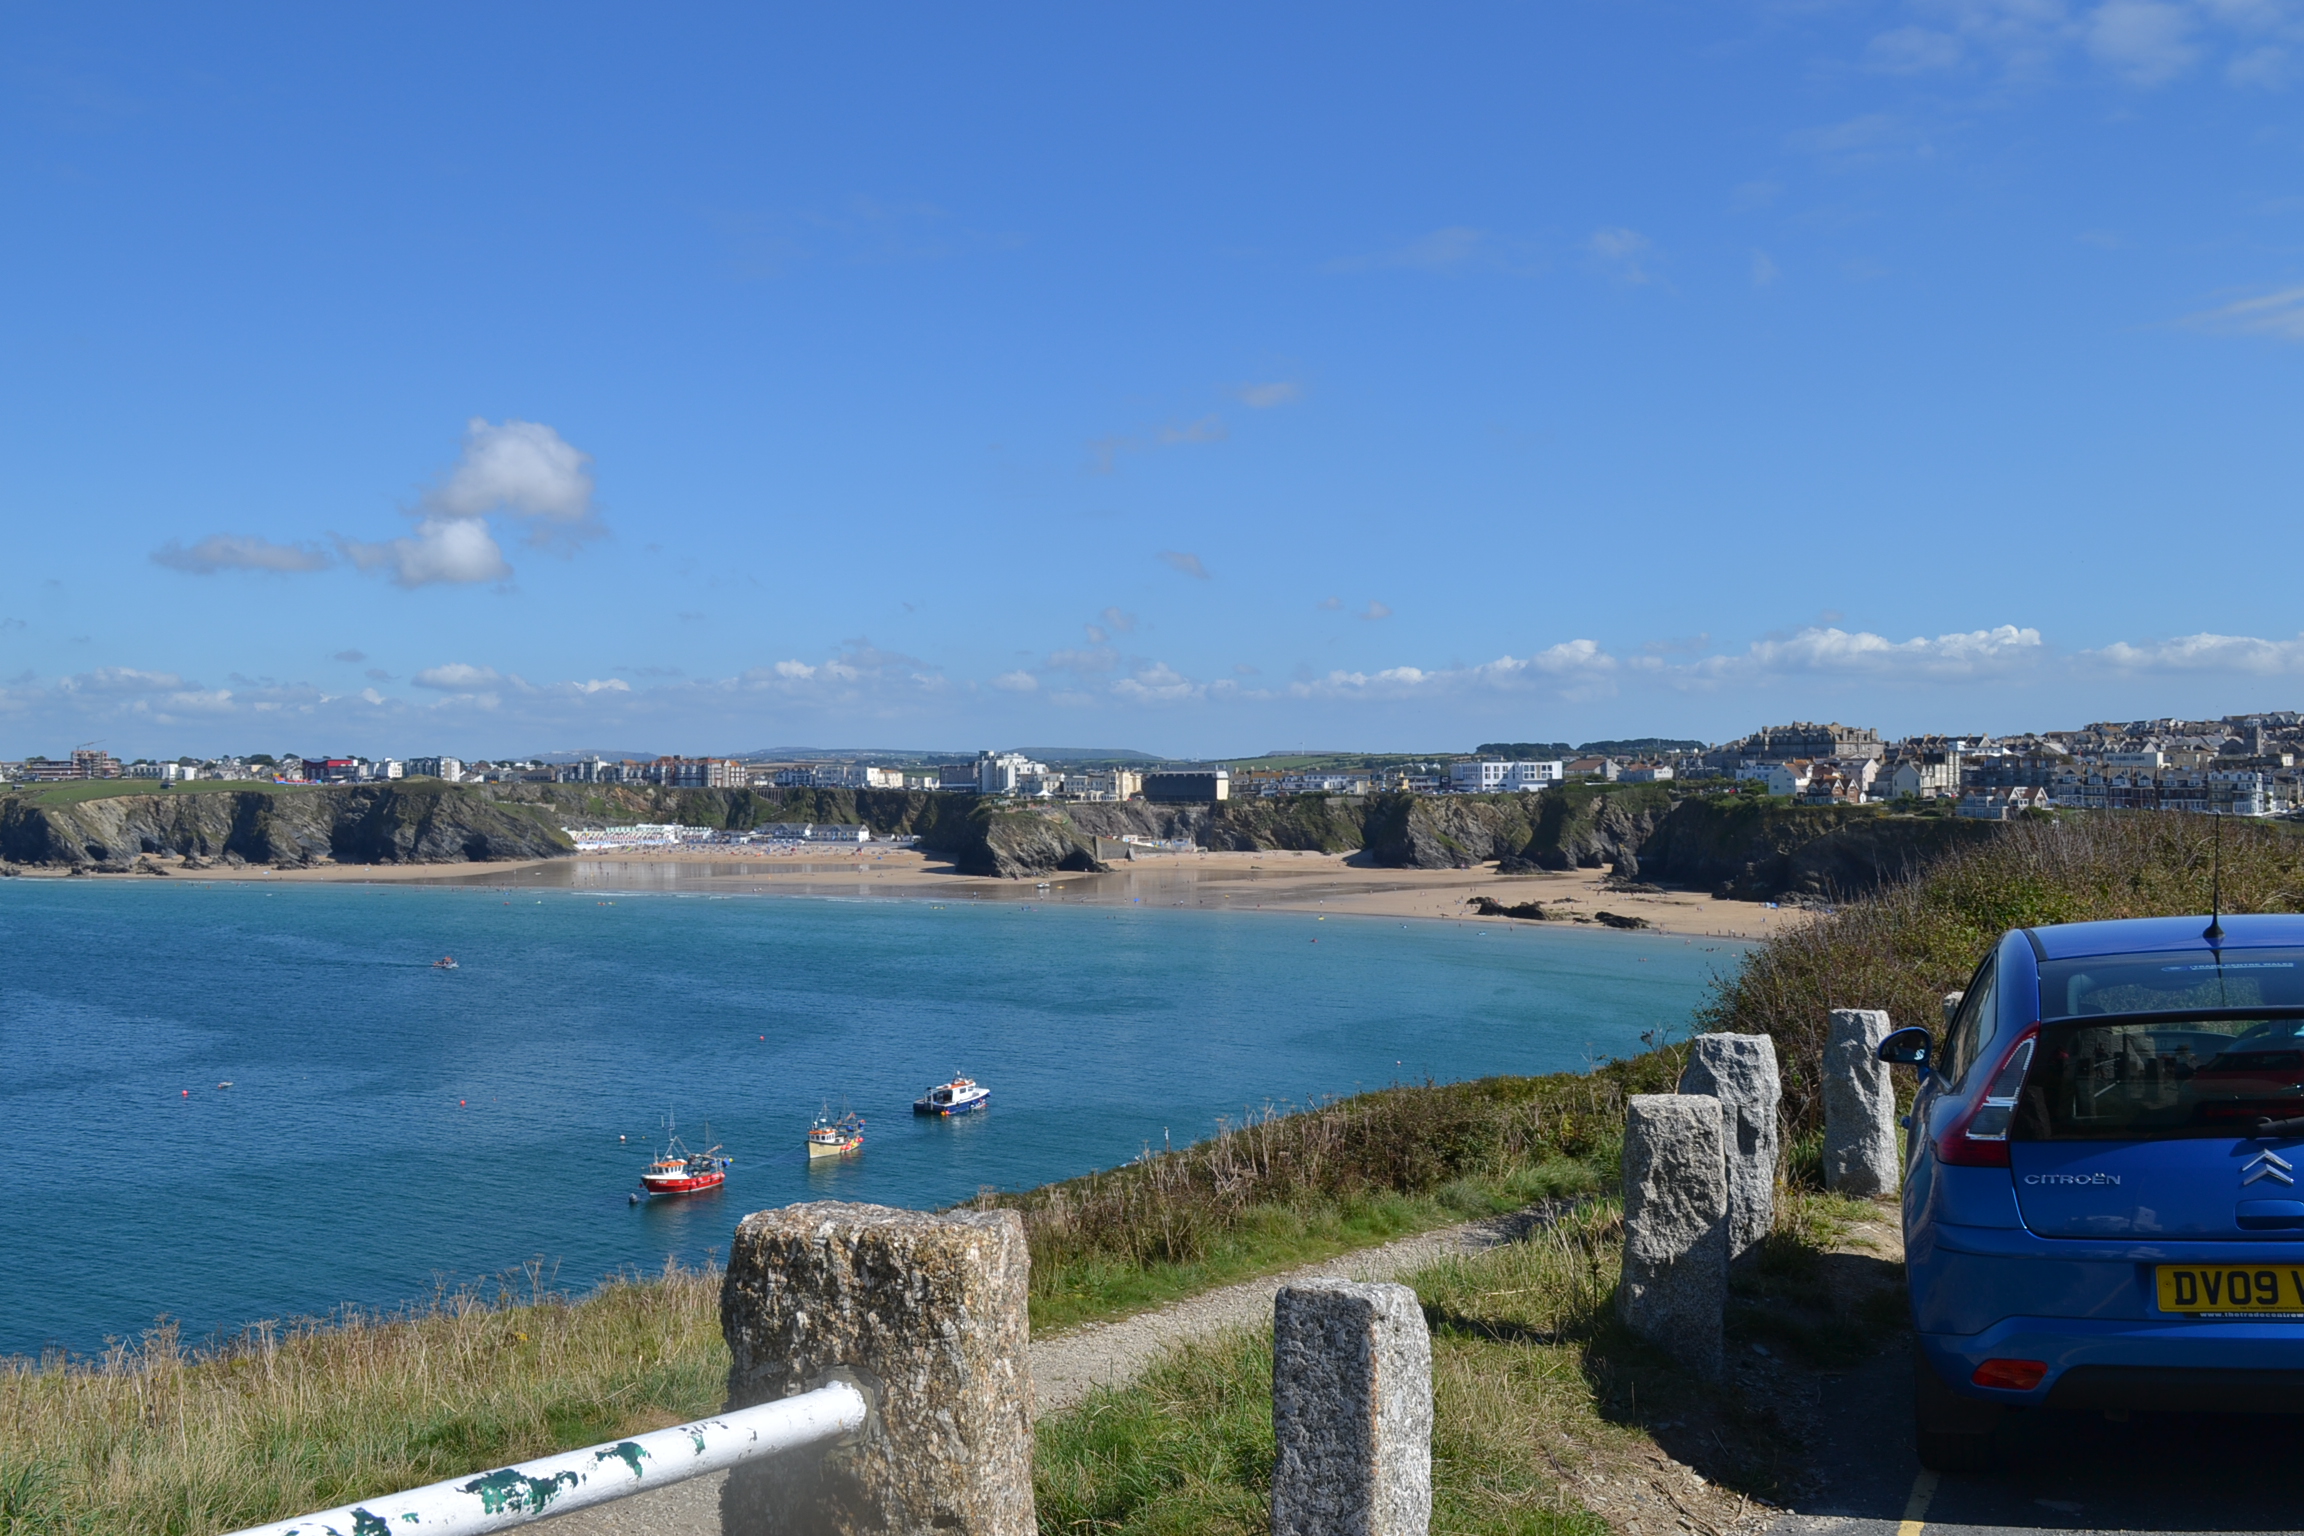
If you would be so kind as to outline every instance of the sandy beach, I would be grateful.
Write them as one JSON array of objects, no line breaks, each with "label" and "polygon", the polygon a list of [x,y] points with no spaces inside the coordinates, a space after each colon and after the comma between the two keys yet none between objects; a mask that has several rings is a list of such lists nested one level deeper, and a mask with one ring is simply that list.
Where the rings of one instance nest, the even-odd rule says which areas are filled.
[{"label": "sandy beach", "polygon": [[[859,848],[749,850],[726,847],[626,850],[549,860],[457,865],[329,865],[283,872],[257,867],[184,871],[186,878],[290,884],[360,882],[498,887],[779,894],[858,898],[1035,901],[1298,912],[1460,922],[1527,923],[1525,919],[1476,916],[1473,902],[1483,896],[1507,906],[1538,902],[1565,923],[1584,929],[1601,912],[1642,919],[1658,932],[1753,941],[1810,919],[1802,909],[1714,899],[1702,892],[1609,890],[1603,870],[1499,876],[1492,865],[1460,870],[1385,869],[1362,863],[1359,856],[1290,852],[1159,854],[1139,857],[1103,874],[1052,873],[1045,884],[964,876],[912,850],[866,846]],[[153,878],[132,874],[91,877],[130,880]]]}]

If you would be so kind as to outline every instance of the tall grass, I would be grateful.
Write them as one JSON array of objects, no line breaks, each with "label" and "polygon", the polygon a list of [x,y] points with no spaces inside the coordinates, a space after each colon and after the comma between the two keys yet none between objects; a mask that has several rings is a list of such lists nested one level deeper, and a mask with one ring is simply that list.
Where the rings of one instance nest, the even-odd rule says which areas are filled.
[{"label": "tall grass", "polygon": [[724,1403],[727,1356],[719,1328],[719,1274],[671,1267],[654,1280],[615,1282],[576,1302],[546,1291],[538,1269],[490,1294],[456,1290],[396,1315],[348,1312],[287,1327],[262,1323],[224,1346],[188,1349],[169,1325],[84,1362],[0,1360],[0,1536],[75,1536],[129,1532],[207,1536],[706,1415]]},{"label": "tall grass", "polygon": [[1319,1258],[1366,1242],[1593,1186],[1613,1176],[1627,1095],[1672,1090],[1684,1052],[1671,1047],[1583,1074],[1490,1078],[1461,1084],[1384,1089],[1287,1115],[1268,1110],[1222,1126],[1216,1136],[1186,1148],[1144,1155],[1121,1168],[1013,1195],[986,1194],[979,1204],[1021,1211],[1032,1248],[1033,1325],[1042,1329],[1155,1302],[1229,1278]]},{"label": "tall grass", "polygon": [[[2209,911],[2215,830],[2211,817],[2175,813],[2098,814],[2015,824],[1989,843],[1959,849],[1911,879],[1886,887],[1809,925],[1781,932],[1753,952],[1698,1013],[1698,1030],[1767,1033],[1777,1040],[1788,1134],[1794,1142],[1821,1127],[1819,1071],[1824,1033],[1831,1008],[1885,1008],[1898,1024],[1940,1025],[1942,994],[1962,987],[1993,942],[2011,927]],[[2238,913],[2304,911],[2304,840],[2290,827],[2221,819],[2222,907]]]}]

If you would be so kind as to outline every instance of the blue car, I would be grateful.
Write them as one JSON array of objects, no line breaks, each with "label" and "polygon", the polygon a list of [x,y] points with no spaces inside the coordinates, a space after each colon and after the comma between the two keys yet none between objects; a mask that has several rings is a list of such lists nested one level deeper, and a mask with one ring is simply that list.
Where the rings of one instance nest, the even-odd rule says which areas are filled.
[{"label": "blue car", "polygon": [[2304,1076],[2304,916],[2137,919],[2011,930],[1981,963],[1938,1044],[1925,1028],[1898,1029],[1879,1048],[1881,1060],[1919,1067],[1921,1082],[1909,1121],[1903,1213],[1912,1315],[1917,1337],[1915,1427],[1920,1462],[1939,1471],[1990,1467],[2000,1423],[2014,1410],[2304,1412]]}]

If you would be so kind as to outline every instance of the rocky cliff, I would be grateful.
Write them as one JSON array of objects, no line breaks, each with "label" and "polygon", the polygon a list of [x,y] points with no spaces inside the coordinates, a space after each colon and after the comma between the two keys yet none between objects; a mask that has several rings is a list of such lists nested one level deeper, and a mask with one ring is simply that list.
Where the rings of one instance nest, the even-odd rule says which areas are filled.
[{"label": "rocky cliff", "polygon": [[540,807],[503,802],[480,790],[416,780],[411,784],[317,788],[127,794],[49,805],[32,796],[0,796],[0,860],[23,864],[126,868],[141,855],[165,854],[224,863],[298,867],[329,860],[344,863],[420,863],[553,857],[571,852],[569,841]]}]

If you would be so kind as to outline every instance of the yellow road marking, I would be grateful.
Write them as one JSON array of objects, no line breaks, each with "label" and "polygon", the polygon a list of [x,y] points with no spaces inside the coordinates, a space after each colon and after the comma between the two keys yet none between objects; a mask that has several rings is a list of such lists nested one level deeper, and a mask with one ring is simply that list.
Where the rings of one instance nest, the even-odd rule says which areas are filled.
[{"label": "yellow road marking", "polygon": [[1923,1469],[1916,1478],[1897,1531],[1897,1536],[1919,1536],[1925,1525],[1925,1518],[1938,1484],[1938,1474]]}]

